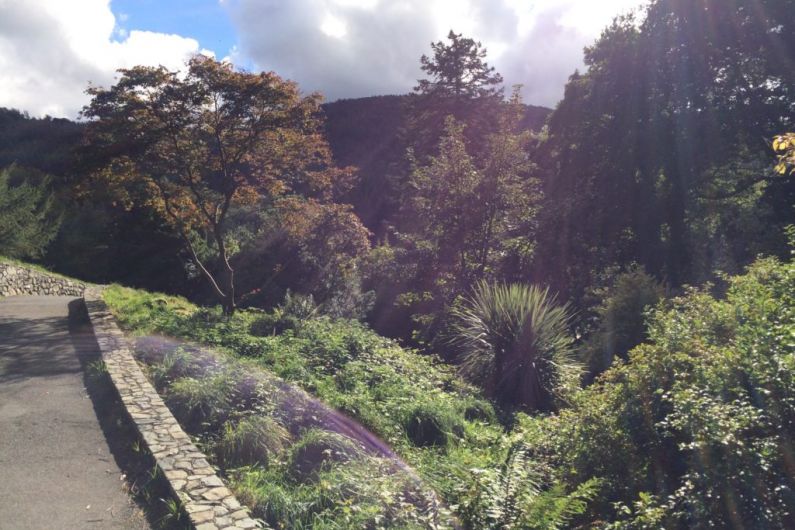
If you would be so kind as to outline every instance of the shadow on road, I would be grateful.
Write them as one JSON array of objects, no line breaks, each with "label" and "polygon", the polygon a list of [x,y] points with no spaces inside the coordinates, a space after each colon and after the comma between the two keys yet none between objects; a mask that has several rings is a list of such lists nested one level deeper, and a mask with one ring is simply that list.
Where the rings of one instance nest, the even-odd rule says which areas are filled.
[{"label": "shadow on road", "polygon": [[[0,335],[4,341],[3,355],[0,359],[0,384],[14,382],[32,377],[48,376],[77,373],[79,369],[69,357],[53,355],[53,352],[63,347],[62,340],[62,333],[67,325],[61,317],[45,317],[34,320],[4,317],[0,323]],[[34,341],[42,347],[34,351],[24,347]]]},{"label": "shadow on road", "polygon": [[144,449],[144,445],[121,402],[117,391],[104,369],[99,348],[83,301],[77,298],[69,303],[69,336],[78,355],[86,388],[101,428],[117,465],[125,475],[128,491],[146,517],[151,527],[166,530],[180,530],[188,527],[172,501],[166,480],[157,471],[154,460],[149,452]]}]

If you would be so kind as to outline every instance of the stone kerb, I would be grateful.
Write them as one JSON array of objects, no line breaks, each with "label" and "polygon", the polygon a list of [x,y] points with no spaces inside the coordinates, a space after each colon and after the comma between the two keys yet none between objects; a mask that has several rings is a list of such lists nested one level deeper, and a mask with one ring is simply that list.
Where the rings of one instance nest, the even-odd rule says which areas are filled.
[{"label": "stone kerb", "polygon": [[157,465],[167,480],[175,497],[179,499],[193,526],[198,530],[218,530],[262,528],[261,522],[252,519],[247,509],[243,507],[227,488],[208,462],[205,455],[193,444],[150,383],[134,359],[132,350],[100,296],[100,290],[92,288],[85,291],[85,301],[89,316],[108,374],[116,387],[123,403],[144,442],[153,456]]},{"label": "stone kerb", "polygon": [[82,297],[86,288],[85,284],[56,276],[47,274],[9,263],[0,263],[0,296],[31,295],[64,296],[71,296]]}]

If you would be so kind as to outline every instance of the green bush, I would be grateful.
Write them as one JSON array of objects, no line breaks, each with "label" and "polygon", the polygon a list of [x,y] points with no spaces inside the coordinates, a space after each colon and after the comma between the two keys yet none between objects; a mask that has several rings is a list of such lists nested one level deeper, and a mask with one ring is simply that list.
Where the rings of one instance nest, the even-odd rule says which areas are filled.
[{"label": "green bush", "polygon": [[615,366],[577,397],[572,407],[551,418],[521,418],[519,429],[536,460],[544,461],[570,489],[591,478],[600,480],[600,492],[583,517],[583,521],[614,521],[613,528],[795,528],[795,474],[791,458],[795,427],[795,265],[762,258],[744,275],[727,279],[729,287],[725,299],[717,299],[704,290],[694,289],[652,313],[649,324],[649,342],[630,351],[628,363]]},{"label": "green bush", "polygon": [[442,403],[427,403],[421,402],[409,410],[404,421],[405,432],[412,444],[418,447],[437,446],[446,446],[456,439],[462,437],[464,433],[464,428],[461,414],[457,413],[452,408]]},{"label": "green bush", "polygon": [[497,415],[493,404],[486,400],[473,397],[468,397],[459,403],[459,407],[463,412],[463,416],[466,420],[489,423],[493,424],[497,423]]},{"label": "green bush", "polygon": [[655,278],[645,272],[642,267],[636,266],[617,275],[609,288],[597,290],[595,294],[600,301],[594,312],[598,324],[582,348],[582,356],[592,376],[597,375],[607,369],[616,357],[625,361],[630,350],[647,339],[645,315],[647,311],[655,306],[665,296],[665,289]]}]

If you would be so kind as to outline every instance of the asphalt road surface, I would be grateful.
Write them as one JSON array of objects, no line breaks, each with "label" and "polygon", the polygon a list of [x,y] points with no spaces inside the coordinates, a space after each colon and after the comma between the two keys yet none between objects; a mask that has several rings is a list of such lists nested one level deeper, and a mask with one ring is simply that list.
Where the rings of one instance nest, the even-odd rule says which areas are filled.
[{"label": "asphalt road surface", "polygon": [[0,297],[0,530],[18,530],[149,529],[151,525],[126,490],[127,486],[112,448],[131,444],[130,440],[115,440],[107,418],[103,418],[105,407],[97,403],[103,396],[89,395],[90,378],[86,376],[99,356],[92,334],[85,324],[69,318],[69,306],[79,302],[72,297]]}]

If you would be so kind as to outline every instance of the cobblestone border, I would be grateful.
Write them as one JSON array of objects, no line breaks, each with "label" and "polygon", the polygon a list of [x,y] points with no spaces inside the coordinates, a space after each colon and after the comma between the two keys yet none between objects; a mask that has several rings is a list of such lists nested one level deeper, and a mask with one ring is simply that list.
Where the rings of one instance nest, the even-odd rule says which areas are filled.
[{"label": "cobblestone border", "polygon": [[252,519],[248,510],[239,503],[188,436],[182,429],[159,395],[149,382],[135,360],[130,346],[101,297],[101,288],[86,288],[84,300],[99,348],[108,373],[119,393],[122,402],[160,470],[167,480],[175,498],[179,499],[195,530],[218,530],[263,528],[261,523]]}]

